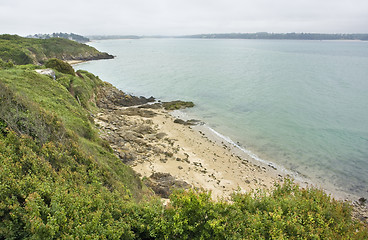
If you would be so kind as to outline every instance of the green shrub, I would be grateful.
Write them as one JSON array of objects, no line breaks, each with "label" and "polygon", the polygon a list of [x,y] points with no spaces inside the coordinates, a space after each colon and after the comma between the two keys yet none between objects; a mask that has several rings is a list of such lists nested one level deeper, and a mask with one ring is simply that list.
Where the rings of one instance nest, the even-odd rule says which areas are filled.
[{"label": "green shrub", "polygon": [[12,68],[14,67],[14,63],[10,60],[9,60],[6,62],[1,59],[0,60],[0,69],[7,69]]},{"label": "green shrub", "polygon": [[153,238],[160,239],[280,239],[368,239],[368,229],[361,223],[351,219],[351,208],[348,204],[334,200],[321,190],[313,188],[307,189],[301,189],[291,181],[287,179],[283,185],[276,184],[274,190],[245,194],[234,194],[230,202],[221,201],[216,202],[211,199],[210,193],[193,191],[177,192],[170,197],[171,203],[165,208],[152,204],[135,210],[133,229],[140,238],[145,239]]},{"label": "green shrub", "polygon": [[73,75],[75,75],[75,72],[72,66],[66,62],[63,61],[55,58],[51,58],[45,62],[45,66],[48,68],[52,68],[62,73]]}]

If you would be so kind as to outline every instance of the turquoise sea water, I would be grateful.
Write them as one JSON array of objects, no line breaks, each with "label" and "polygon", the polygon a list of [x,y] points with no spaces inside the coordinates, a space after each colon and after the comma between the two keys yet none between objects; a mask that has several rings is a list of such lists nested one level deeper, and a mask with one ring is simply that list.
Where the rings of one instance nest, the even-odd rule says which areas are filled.
[{"label": "turquoise sea water", "polygon": [[368,42],[338,41],[251,40],[161,39],[141,39],[137,40],[106,40],[89,43],[98,49],[117,56],[114,60],[94,61],[77,65],[76,68],[85,69],[97,75],[126,92],[136,95],[151,96],[164,100],[190,100],[195,102],[196,107],[185,112],[191,116],[204,120],[215,130],[237,142],[263,159],[274,162],[311,179],[325,187],[330,185],[335,189],[368,198]]}]

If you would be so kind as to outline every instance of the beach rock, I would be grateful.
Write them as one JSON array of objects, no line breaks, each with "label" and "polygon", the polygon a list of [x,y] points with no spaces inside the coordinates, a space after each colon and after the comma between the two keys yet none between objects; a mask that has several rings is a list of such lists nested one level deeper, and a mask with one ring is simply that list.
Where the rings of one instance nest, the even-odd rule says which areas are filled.
[{"label": "beach rock", "polygon": [[167,134],[162,132],[161,133],[157,133],[155,136],[156,138],[160,140],[161,139],[163,139],[166,135],[167,137]]},{"label": "beach rock", "polygon": [[125,132],[124,135],[121,136],[124,140],[129,141],[134,141],[138,138],[133,134],[135,133],[129,132]]},{"label": "beach rock", "polygon": [[152,129],[153,128],[147,125],[141,125],[137,127],[133,130],[136,132],[142,134],[150,134],[154,133],[154,130]]},{"label": "beach rock", "polygon": [[173,157],[173,153],[171,152],[165,152],[165,155],[168,157]]},{"label": "beach rock", "polygon": [[187,122],[181,119],[176,119],[175,118],[174,123],[181,124],[185,125],[186,123]]},{"label": "beach rock", "polygon": [[147,118],[151,118],[157,115],[158,114],[152,111],[138,108],[128,108],[122,111],[121,112],[122,115],[133,116],[139,116]]},{"label": "beach rock", "polygon": [[170,173],[163,173],[157,172],[152,174],[149,178],[145,180],[145,184],[151,188],[155,193],[163,198],[168,198],[174,189],[187,189],[191,187],[191,185],[190,185],[184,181],[175,179]]},{"label": "beach rock", "polygon": [[155,103],[153,104],[146,104],[138,107],[138,108],[142,108],[155,109],[159,109],[163,108],[162,103]]},{"label": "beach rock", "polygon": [[116,151],[119,157],[122,161],[122,162],[126,164],[133,163],[136,159],[136,155],[134,153],[126,151],[124,151],[120,149],[116,150]]},{"label": "beach rock", "polygon": [[358,199],[360,200],[358,200],[361,205],[365,205],[367,201],[368,200],[362,197],[360,198]]},{"label": "beach rock", "polygon": [[106,122],[108,122],[108,117],[105,115],[101,115],[97,117],[99,120]]},{"label": "beach rock", "polygon": [[110,84],[106,83],[105,84],[105,85],[99,89],[99,93],[97,95],[97,102],[96,102],[98,107],[108,109],[115,109],[117,105],[118,106],[123,107],[127,107],[140,105],[155,101],[154,97],[146,98],[141,96],[141,97],[132,96],[121,91],[116,88]]},{"label": "beach rock", "polygon": [[205,124],[199,120],[192,119],[190,120],[185,121],[181,119],[175,119],[174,122],[175,123],[179,124],[192,126],[194,125]]}]

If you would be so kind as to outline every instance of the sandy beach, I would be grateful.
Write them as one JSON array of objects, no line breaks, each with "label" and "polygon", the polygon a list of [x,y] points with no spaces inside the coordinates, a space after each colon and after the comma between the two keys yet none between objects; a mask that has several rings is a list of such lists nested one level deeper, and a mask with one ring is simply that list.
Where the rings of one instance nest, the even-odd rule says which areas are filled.
[{"label": "sandy beach", "polygon": [[132,168],[144,176],[149,176],[154,172],[168,172],[177,178],[185,181],[195,187],[210,190],[215,198],[222,197],[227,197],[235,191],[249,192],[255,189],[266,188],[272,187],[275,181],[279,181],[283,177],[276,170],[268,166],[254,163],[248,159],[240,157],[234,153],[230,146],[220,142],[215,136],[211,137],[207,134],[198,126],[187,126],[176,123],[174,123],[175,119],[167,112],[158,110],[158,114],[152,120],[158,131],[166,133],[173,143],[173,147],[177,149],[173,157],[168,158],[166,162],[160,160],[162,158],[153,158],[148,162],[137,164]]},{"label": "sandy beach", "polygon": [[183,181],[195,188],[211,191],[214,198],[226,198],[235,191],[248,192],[253,190],[272,187],[275,182],[282,181],[286,174],[273,167],[235,153],[237,149],[214,135],[205,132],[205,128],[200,125],[187,125],[173,122],[177,120],[168,111],[161,109],[118,108],[97,114],[95,121],[102,131],[103,138],[109,141],[116,154],[143,177],[149,178],[156,173],[168,173],[177,180]]},{"label": "sandy beach", "polygon": [[69,60],[65,62],[69,63],[71,65],[75,65],[80,63],[87,62],[84,60]]}]

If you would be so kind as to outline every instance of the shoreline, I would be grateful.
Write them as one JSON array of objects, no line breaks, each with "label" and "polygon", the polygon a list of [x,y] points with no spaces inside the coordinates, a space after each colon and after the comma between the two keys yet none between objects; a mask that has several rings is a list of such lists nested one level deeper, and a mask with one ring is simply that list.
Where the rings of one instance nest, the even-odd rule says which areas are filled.
[{"label": "shoreline", "polygon": [[66,62],[72,66],[77,65],[83,63],[85,63],[91,61],[97,61],[95,60],[66,60],[68,61],[64,61]]},{"label": "shoreline", "polygon": [[[147,161],[133,159],[128,164],[137,172],[142,176],[148,178],[153,174],[158,172],[163,173],[169,173],[175,178],[187,182],[194,187],[212,191],[217,198],[222,195],[227,196],[232,192],[239,189],[244,192],[265,188],[270,188],[277,182],[279,182],[286,177],[290,178],[301,187],[305,188],[316,185],[309,179],[304,178],[293,172],[272,162],[258,158],[254,153],[244,149],[238,145],[229,138],[217,132],[204,123],[199,121],[201,124],[186,125],[175,123],[175,120],[180,119],[185,122],[189,119],[178,110],[167,111],[160,108],[154,109],[147,107],[150,110],[140,110],[150,112],[148,117],[143,114],[138,112],[125,114],[124,111],[130,111],[130,107],[120,107],[115,105],[113,110],[109,109],[109,113],[101,113],[95,118],[95,122],[106,129],[116,131],[126,131],[139,136],[138,144],[147,146],[158,145],[165,146],[164,156],[160,156],[160,152],[156,154],[145,156],[144,159],[151,158]],[[165,135],[165,139],[173,146],[170,147],[158,141],[154,145],[151,136],[129,129],[131,125],[137,125],[139,121],[142,124],[149,122],[145,127],[150,128],[154,126],[154,132],[159,132]],[[124,120],[129,128],[114,125],[110,126],[106,125],[109,117],[116,118],[113,120]],[[130,150],[134,152],[137,148],[130,149],[132,144],[129,147],[112,145],[118,156],[119,152]],[[330,191],[329,193],[338,200],[347,200],[346,195],[342,196]],[[120,134],[117,138],[121,138],[126,142],[134,142],[135,139],[130,136],[127,140],[124,135]],[[221,185],[218,180],[226,182],[228,186]],[[176,169],[187,171],[185,175]],[[194,174],[193,171],[201,172],[203,175]],[[113,142],[105,136],[106,141]],[[221,165],[215,162],[220,159]],[[140,105],[133,107],[138,110]],[[221,169],[226,165],[227,170]],[[228,175],[229,171],[232,172],[232,176]],[[193,162],[197,168],[193,169]],[[249,168],[248,172],[242,168]],[[184,162],[182,165],[175,162]],[[213,184],[213,180],[216,180],[216,185]],[[141,154],[146,150],[141,149]],[[205,176],[208,171],[210,176]],[[262,173],[263,174],[255,174],[255,172]],[[111,134],[110,130],[107,134]],[[219,177],[216,177],[215,172]]]},{"label": "shoreline", "polygon": [[[366,222],[368,218],[368,210],[366,204],[361,204],[365,199],[352,194],[334,189],[332,185],[328,188],[320,183],[314,181],[267,160],[260,159],[253,153],[243,148],[229,138],[206,126],[201,125],[187,126],[174,123],[176,118],[188,120],[182,113],[175,117],[175,111],[167,111],[148,107],[151,116],[144,116],[140,113],[121,113],[130,110],[132,107],[138,109],[144,105],[144,103],[124,105],[118,104],[110,98],[111,104],[107,109],[99,106],[101,111],[95,119],[95,123],[100,126],[100,136],[109,142],[115,153],[120,159],[135,170],[144,182],[153,189],[159,184],[156,177],[161,174],[169,174],[171,181],[164,184],[182,188],[184,182],[185,188],[191,187],[211,191],[213,199],[229,198],[231,194],[236,191],[247,193],[261,189],[272,189],[275,183],[281,183],[285,177],[290,178],[302,188],[314,187],[322,190],[336,200],[347,202],[354,207],[354,215]],[[171,152],[156,148],[153,154],[150,147],[152,142],[152,133],[142,134],[131,129],[132,126],[137,126],[138,122],[154,126],[154,131],[160,135],[165,136],[166,143],[155,143],[164,148],[171,144]],[[134,96],[126,94],[110,84],[109,88],[119,91],[125,99],[138,98]],[[147,146],[151,153],[132,144],[139,137],[138,145]],[[117,140],[112,140],[108,135],[119,130]],[[127,121],[124,127],[113,125],[118,121]],[[67,62],[73,65],[85,62],[85,60]],[[128,142],[128,147],[117,144],[117,141]],[[170,193],[169,187],[165,186],[166,190]],[[125,130],[129,134],[121,134]],[[110,122],[111,115],[114,121]],[[155,140],[161,140],[161,136]],[[187,143],[192,140],[192,144]],[[222,161],[217,162],[218,158]]]},{"label": "shoreline", "polygon": [[[214,199],[227,198],[235,191],[246,193],[259,189],[269,189],[277,182],[282,182],[285,175],[274,168],[265,164],[257,164],[232,152],[230,147],[218,144],[218,141],[207,136],[203,132],[196,130],[197,126],[190,126],[174,123],[175,119],[168,111],[160,109],[148,110],[153,116],[145,117],[134,114],[125,115],[130,108],[119,108],[114,111],[99,113],[95,119],[95,123],[99,125],[104,139],[110,142],[116,154],[123,160],[134,158],[127,162],[142,178],[148,178],[157,173],[169,174],[176,179],[185,182],[195,188],[211,191]],[[120,144],[108,137],[115,133],[120,136]],[[125,125],[120,125],[113,120],[123,121]],[[133,152],[135,156],[126,156]]]},{"label": "shoreline", "polygon": [[[338,190],[335,186],[329,183],[322,183],[315,179],[309,178],[308,176],[301,173],[290,170],[283,166],[278,164],[273,161],[263,159],[257,156],[257,154],[249,150],[244,148],[236,143],[229,137],[222,134],[213,129],[205,123],[200,125],[194,126],[193,129],[202,133],[208,138],[213,141],[217,142],[217,144],[225,146],[234,154],[244,159],[250,160],[253,164],[271,167],[284,177],[288,177],[292,179],[298,185],[303,188],[313,187],[321,189],[335,199],[342,201],[356,202],[362,197],[342,190]],[[187,120],[192,119],[185,113],[179,111],[181,110],[170,112],[173,117],[182,119]]]},{"label": "shoreline", "polygon": [[[100,131],[100,136],[109,143],[117,156],[125,163],[130,166],[144,179],[148,179],[148,186],[162,179],[155,179],[156,175],[169,175],[174,182],[179,181],[192,187],[212,192],[214,199],[227,198],[236,190],[244,193],[259,189],[268,189],[273,187],[275,183],[280,183],[287,175],[272,165],[255,161],[249,157],[241,156],[239,152],[235,152],[235,147],[225,143],[219,138],[211,137],[198,121],[188,121],[180,120],[172,115],[173,111],[165,110],[166,103],[151,103],[154,99],[139,98],[126,94],[109,85],[102,88],[97,96],[97,105],[101,111],[93,118]],[[174,183],[166,183],[170,186],[163,186],[167,191],[171,191],[170,187]],[[175,109],[180,108],[175,102]]]},{"label": "shoreline", "polygon": [[[272,189],[275,183],[282,183],[285,177],[290,178],[302,188],[315,187],[322,189],[333,198],[350,203],[353,207],[356,218],[368,221],[368,210],[366,205],[360,203],[356,198],[328,190],[319,186],[310,180],[302,177],[297,177],[290,171],[269,161],[259,161],[256,156],[248,153],[234,142],[199,121],[194,120],[194,124],[188,119],[177,118],[178,112],[165,110],[160,102],[149,104],[153,99],[139,98],[126,94],[110,85],[97,104],[100,110],[93,119],[100,130],[100,136],[109,143],[117,156],[140,176],[144,183],[153,189],[156,194],[167,199],[174,188],[196,188],[211,192],[212,199],[230,199],[231,194],[235,192],[248,193],[262,189]],[[105,97],[114,95],[111,100]]]},{"label": "shoreline", "polygon": [[81,63],[88,62],[85,60],[66,60],[68,61],[64,61],[71,65],[76,65]]}]

